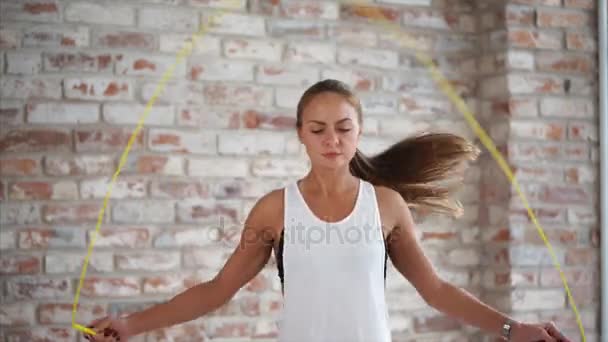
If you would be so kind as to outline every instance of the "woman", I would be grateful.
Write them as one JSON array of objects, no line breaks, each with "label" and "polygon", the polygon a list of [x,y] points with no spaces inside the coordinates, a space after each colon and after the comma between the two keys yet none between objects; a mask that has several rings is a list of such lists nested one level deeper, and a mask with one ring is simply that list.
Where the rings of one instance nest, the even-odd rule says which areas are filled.
[{"label": "woman", "polygon": [[192,320],[219,308],[228,301],[263,268],[274,250],[283,287],[284,303],[278,341],[316,341],[382,342],[391,340],[384,289],[386,262],[389,257],[400,273],[412,284],[429,305],[450,316],[512,341],[569,341],[551,324],[528,324],[515,321],[480,302],[463,290],[443,281],[438,275],[418,244],[410,207],[456,215],[461,211],[447,200],[450,193],[447,188],[434,183],[446,180],[457,172],[459,166],[476,158],[479,151],[464,139],[450,134],[429,134],[405,139],[372,158],[364,157],[357,148],[361,132],[362,113],[359,101],[346,85],[336,80],[324,80],[310,87],[303,95],[297,107],[297,133],[311,161],[311,169],[305,177],[283,188],[270,192],[258,200],[247,217],[239,245],[221,270],[213,279],[190,288],[166,302],[122,318],[102,318],[91,325],[99,334],[87,337],[96,341],[124,341],[130,336]]}]

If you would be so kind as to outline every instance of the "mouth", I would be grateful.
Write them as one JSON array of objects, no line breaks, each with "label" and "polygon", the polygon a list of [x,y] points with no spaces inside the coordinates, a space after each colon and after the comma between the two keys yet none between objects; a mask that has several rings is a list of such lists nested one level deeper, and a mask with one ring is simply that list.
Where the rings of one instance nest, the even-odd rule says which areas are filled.
[{"label": "mouth", "polygon": [[333,158],[337,157],[341,155],[341,153],[333,152],[329,152],[331,153],[326,153],[322,154],[324,157],[329,158]]}]

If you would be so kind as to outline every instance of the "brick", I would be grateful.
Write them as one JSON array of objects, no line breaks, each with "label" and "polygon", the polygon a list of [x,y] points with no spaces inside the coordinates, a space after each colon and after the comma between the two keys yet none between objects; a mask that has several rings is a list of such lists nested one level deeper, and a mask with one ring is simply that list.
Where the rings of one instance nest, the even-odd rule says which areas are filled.
[{"label": "brick", "polygon": [[271,37],[290,39],[300,38],[313,39],[320,39],[324,38],[325,30],[325,24],[317,22],[287,19],[276,19],[268,21],[268,31]]},{"label": "brick", "polygon": [[379,82],[374,74],[350,69],[343,69],[334,68],[322,70],[321,75],[321,79],[338,79],[347,84],[355,90],[358,91],[369,91],[377,89]]},{"label": "brick", "polygon": [[0,81],[0,96],[4,98],[22,99],[35,98],[60,99],[62,96],[60,79],[47,77],[42,78],[20,77],[16,78],[12,76],[4,76]]},{"label": "brick", "polygon": [[[566,269],[562,270],[567,281],[569,286],[577,286],[592,285],[596,275],[594,271],[590,269]],[[542,269],[540,275],[540,285],[547,287],[559,287],[563,286],[563,283],[560,274],[557,270],[553,269]]]},{"label": "brick", "polygon": [[[182,248],[193,247],[207,247],[217,245],[221,242],[222,235],[220,230],[215,227],[211,227],[203,229],[199,228],[189,229],[184,229],[165,231],[157,236],[154,241],[154,247],[165,248],[173,248],[178,247]],[[203,219],[197,218],[198,221],[203,222]],[[189,220],[193,221],[194,217]]]},{"label": "brick", "polygon": [[129,297],[139,295],[141,291],[138,278],[131,276],[123,276],[119,278],[110,278],[88,277],[84,280],[81,295],[88,297],[114,297],[112,298]]},{"label": "brick", "polygon": [[196,198],[209,198],[211,195],[210,186],[207,184],[195,181],[152,181],[150,188],[150,196],[153,198],[173,199]]},{"label": "brick", "polygon": [[513,94],[561,94],[564,92],[562,79],[558,77],[549,75],[525,74],[509,74],[507,77],[507,82],[508,90]]},{"label": "brick", "polygon": [[253,335],[253,328],[254,324],[250,321],[243,320],[233,321],[224,321],[210,320],[207,325],[206,331],[211,338],[215,338],[219,339],[224,338],[242,338]]},{"label": "brick", "polygon": [[300,19],[314,19],[337,20],[339,15],[338,3],[326,1],[327,2],[316,2],[314,3],[302,1],[296,1],[294,2],[284,2],[280,4],[281,15],[289,18]]},{"label": "brick", "polygon": [[401,13],[398,9],[385,6],[376,6],[352,4],[345,4],[340,5],[340,18],[343,20],[353,20],[370,21],[381,20],[385,22],[399,23]]},{"label": "brick", "polygon": [[251,171],[254,176],[263,177],[291,177],[304,175],[310,164],[307,161],[294,159],[281,159],[262,157],[258,157],[252,162]]},{"label": "brick", "polygon": [[25,21],[44,22],[60,22],[60,15],[61,7],[58,2],[59,1],[53,0],[37,1],[27,0],[29,1],[11,2],[7,1],[2,3],[0,7],[0,13],[3,13],[0,17],[3,20]]},{"label": "brick", "polygon": [[67,176],[90,175],[99,175],[111,173],[115,171],[114,161],[112,157],[101,155],[79,155],[75,156],[46,156],[44,159],[44,165],[45,173],[52,176]]},{"label": "brick", "polygon": [[209,234],[216,234],[218,228],[221,232],[223,228],[224,220],[228,220],[228,225],[238,221],[241,209],[240,201],[224,201],[218,202],[211,200],[189,199],[187,200],[179,201],[177,204],[177,216],[179,222],[188,223],[205,223],[212,224],[214,227],[209,227],[210,231]]},{"label": "brick", "polygon": [[415,333],[440,332],[446,332],[460,329],[460,324],[456,319],[440,316],[433,316],[427,315],[425,316],[420,316],[414,317],[413,322],[413,328]]},{"label": "brick", "polygon": [[[406,113],[409,115],[448,115],[453,112],[450,103],[446,100],[438,97],[414,96],[403,94],[399,100],[399,111]],[[385,113],[391,113],[393,109],[389,106],[385,106],[387,108],[381,111]]]},{"label": "brick", "polygon": [[92,24],[98,24],[124,26],[133,26],[135,23],[135,12],[134,8],[126,6],[119,6],[108,4],[101,4],[82,2],[78,2],[74,3],[71,3],[66,6],[64,19],[68,22],[80,22]]},{"label": "brick", "polygon": [[153,96],[155,96],[155,104],[188,104],[203,105],[205,98],[200,94],[203,94],[203,84],[196,82],[187,82],[180,81],[176,82],[167,82],[162,90],[161,94],[156,94],[158,86],[158,82],[145,83],[141,90],[141,96],[143,100],[147,102],[151,101]]},{"label": "brick", "polygon": [[513,3],[529,5],[534,5],[553,6],[561,6],[561,4],[562,0],[512,0]]},{"label": "brick", "polygon": [[216,135],[206,132],[196,131],[198,132],[161,129],[150,129],[148,145],[152,151],[167,152],[189,153],[202,154],[214,154],[217,150],[217,140]]},{"label": "brick", "polygon": [[187,165],[187,173],[189,176],[198,177],[202,176],[207,177],[247,177],[249,174],[249,165],[247,161],[243,159],[225,158],[208,158],[204,159],[200,158],[189,158]]},{"label": "brick", "polygon": [[246,110],[236,114],[238,114],[242,123],[241,127],[249,129],[261,129],[282,130],[293,131],[296,126],[296,114],[286,114],[282,112],[265,112],[253,110]]},{"label": "brick", "polygon": [[0,132],[0,151],[7,152],[36,152],[51,151],[55,152],[68,151],[71,149],[71,138],[66,131],[62,130],[44,129],[31,129],[27,130],[13,130]]},{"label": "brick", "polygon": [[98,104],[84,103],[54,102],[31,102],[26,105],[27,119],[28,123],[43,124],[68,124],[72,123],[79,124],[96,123],[99,119],[99,108]]},{"label": "brick", "polygon": [[123,271],[150,271],[154,272],[161,271],[167,271],[179,268],[181,260],[181,255],[179,251],[170,251],[164,252],[148,252],[126,253],[120,253],[115,255],[116,261],[117,269]]},{"label": "brick", "polygon": [[4,276],[9,275],[37,274],[41,272],[41,261],[39,256],[28,255],[20,254],[12,254],[3,253],[0,257],[0,274]]},{"label": "brick", "polygon": [[520,25],[527,26],[533,26],[535,22],[535,9],[530,7],[507,4],[505,11],[506,26]]},{"label": "brick", "polygon": [[[38,311],[39,319],[41,324],[67,324],[72,322],[73,304],[68,302],[62,303],[54,302],[52,303],[41,303],[38,307]],[[89,322],[99,317],[103,317],[108,314],[105,308],[105,305],[99,304],[79,303],[77,307],[78,320],[84,322]]]},{"label": "brick", "polygon": [[545,53],[537,54],[536,59],[537,69],[541,71],[571,73],[582,73],[587,74],[592,72],[596,68],[594,60],[589,55],[573,55],[567,54]]},{"label": "brick", "polygon": [[203,14],[203,19],[205,23],[209,23],[209,32],[217,34],[255,36],[260,37],[264,36],[266,31],[265,26],[265,22],[263,17],[237,13],[225,13],[220,16],[208,15]]},{"label": "brick", "polygon": [[203,93],[206,105],[221,105],[230,106],[234,105],[245,106],[259,106],[263,107],[268,106],[272,103],[273,93],[272,89],[267,87],[250,85],[239,85],[216,83],[204,85]]},{"label": "brick", "polygon": [[533,30],[522,28],[509,28],[507,35],[509,44],[515,47],[522,48],[531,48],[540,49],[557,50],[562,48],[563,33],[556,31]]},{"label": "brick", "polygon": [[138,124],[145,114],[144,124],[147,126],[170,126],[174,124],[175,120],[175,110],[173,106],[165,105],[154,105],[147,109],[147,106],[138,104],[126,103],[105,103],[102,108],[103,114],[103,120],[108,123],[119,125],[130,124],[134,125]]},{"label": "brick", "polygon": [[92,44],[96,46],[110,48],[130,48],[142,50],[151,50],[155,49],[157,44],[155,36],[152,33],[123,30],[110,31],[106,30],[95,31],[92,41]]},{"label": "brick", "polygon": [[176,33],[161,33],[159,37],[159,47],[161,52],[165,52],[176,53],[182,51],[192,51],[192,55],[210,55],[219,56],[221,49],[219,37],[215,37],[207,35],[198,36],[193,40],[192,34]]},{"label": "brick", "polygon": [[86,244],[84,231],[77,228],[54,228],[33,227],[29,228],[18,229],[18,244],[20,249],[38,249],[45,250],[55,248],[84,248]]},{"label": "brick", "polygon": [[[177,274],[168,274],[156,276],[144,277],[142,287],[145,294],[168,294],[180,292],[190,287],[195,285],[202,280],[198,275],[191,273],[181,273]],[[191,337],[190,333],[188,336]]]},{"label": "brick", "polygon": [[383,119],[379,124],[379,129],[382,135],[387,136],[393,136],[397,137],[405,135],[415,134],[425,132],[423,131],[428,131],[430,127],[429,123],[423,122],[416,123],[411,120],[400,118],[392,118],[390,119]]},{"label": "brick", "polygon": [[125,80],[109,78],[96,77],[83,79],[77,78],[66,78],[64,81],[64,89],[65,97],[69,99],[90,100],[96,100],[103,101],[112,100],[128,100],[133,99],[133,86],[131,80]]},{"label": "brick", "polygon": [[41,168],[40,161],[36,158],[12,158],[6,157],[1,159],[0,160],[0,175],[5,176],[26,176],[37,175],[41,174]]},{"label": "brick", "polygon": [[225,133],[218,136],[218,152],[222,155],[247,155],[270,154],[278,155],[285,152],[285,143],[286,137],[282,134],[274,134],[266,133],[262,135],[254,133]]},{"label": "brick", "polygon": [[184,162],[184,158],[180,156],[141,155],[129,155],[123,170],[124,173],[146,174],[153,174],[177,176],[184,175],[184,170],[183,166]]},{"label": "brick", "polygon": [[87,203],[80,203],[78,204],[62,202],[58,202],[56,203],[43,205],[42,210],[42,216],[44,221],[48,223],[75,223],[96,222],[98,218],[101,208],[101,204]]},{"label": "brick", "polygon": [[[112,190],[108,198],[114,199],[137,198],[142,198],[146,196],[146,181],[139,179],[120,179],[112,183]],[[106,197],[108,192],[110,189],[110,177],[106,177],[102,178],[81,180],[80,187],[80,195],[82,199],[102,199]]]},{"label": "brick", "polygon": [[[47,274],[72,273],[76,273],[81,271],[83,267],[86,255],[82,253],[51,252],[45,256],[45,270]],[[113,261],[111,253],[96,252],[89,257],[87,271],[92,273],[109,272],[113,271]]]},{"label": "brick", "polygon": [[571,8],[590,9],[590,10],[595,8],[596,4],[594,0],[564,0],[564,7],[569,8]]},{"label": "brick", "polygon": [[102,226],[99,231],[99,234],[95,234],[95,230],[89,231],[88,236],[91,240],[94,234],[96,236],[95,244],[96,248],[144,248],[149,246],[152,232],[151,228],[134,226]]},{"label": "brick", "polygon": [[69,297],[72,292],[71,280],[67,278],[50,278],[44,277],[26,276],[28,277],[23,277],[8,279],[6,282],[6,289],[9,298],[20,300],[43,299],[49,299]]},{"label": "brick", "polygon": [[1,231],[0,232],[0,249],[3,253],[7,250],[17,249],[16,248],[16,232],[12,230],[9,230],[5,229]]},{"label": "brick", "polygon": [[262,65],[257,67],[256,72],[256,79],[258,83],[263,84],[294,86],[298,86],[305,87],[310,86],[319,80],[319,73],[318,69],[312,67],[296,66],[280,66]]},{"label": "brick", "polygon": [[531,52],[525,51],[508,51],[506,57],[506,67],[513,69],[534,70],[534,56]]},{"label": "brick", "polygon": [[112,207],[112,217],[114,222],[121,223],[170,223],[174,221],[175,215],[174,203],[171,201],[130,201],[128,202],[123,202]]},{"label": "brick", "polygon": [[597,50],[597,42],[593,34],[587,32],[569,31],[566,34],[566,45],[568,50],[583,51],[589,52],[593,52]]},{"label": "brick", "polygon": [[275,101],[277,106],[281,108],[286,108],[291,109],[296,108],[299,101],[301,97],[306,89],[300,87],[296,88],[288,87],[278,87],[275,92]]},{"label": "brick", "polygon": [[345,22],[337,22],[328,27],[328,37],[335,40],[337,44],[351,45],[367,47],[377,47],[378,39],[376,32],[366,29],[362,27]]},{"label": "brick", "polygon": [[218,246],[210,246],[203,249],[186,249],[183,253],[184,267],[191,268],[206,268],[215,270],[219,270],[229,257],[231,252],[224,247]]},{"label": "brick", "polygon": [[18,125],[22,124],[24,121],[24,105],[22,101],[16,100],[5,100],[3,99],[0,103],[0,126],[3,127]]},{"label": "brick", "polygon": [[564,176],[566,183],[573,184],[585,184],[594,183],[598,176],[598,169],[589,165],[579,165],[575,166],[566,167],[564,171]]},{"label": "brick", "polygon": [[542,116],[550,117],[569,118],[592,118],[595,114],[595,110],[593,102],[589,99],[571,98],[567,98],[547,97],[540,100],[540,111]]},{"label": "brick", "polygon": [[599,130],[597,126],[590,122],[584,121],[570,121],[568,124],[568,139],[574,141],[580,141],[597,142],[599,135]]},{"label": "brick", "polygon": [[103,72],[113,70],[114,62],[114,58],[111,54],[105,53],[88,53],[82,52],[78,53],[60,52],[43,53],[43,67],[44,71],[59,72]]},{"label": "brick", "polygon": [[335,57],[336,51],[335,47],[326,43],[310,42],[294,42],[287,45],[285,56],[285,62],[304,63],[310,63],[331,64],[335,63]]},{"label": "brick", "polygon": [[73,200],[78,198],[77,184],[72,181],[47,182],[35,181],[22,181],[11,183],[8,188],[8,197],[12,200],[45,200],[49,199],[64,200]]},{"label": "brick", "polygon": [[566,136],[566,123],[562,122],[549,122],[527,121],[512,121],[510,127],[510,132],[511,138],[520,139],[547,140],[557,141],[564,140]]},{"label": "brick", "polygon": [[199,19],[196,11],[192,11],[177,9],[173,9],[157,7],[145,7],[139,10],[139,27],[164,31],[178,31],[194,32],[198,30],[199,26]]},{"label": "brick", "polygon": [[192,6],[198,6],[211,8],[230,9],[236,10],[241,8],[242,10],[246,9],[246,0],[240,0],[236,1],[232,0],[189,0],[188,3]]},{"label": "brick", "polygon": [[521,311],[545,309],[548,310],[564,308],[565,304],[563,291],[560,289],[515,289],[511,294],[512,309],[516,311]]},{"label": "brick", "polygon": [[24,224],[40,223],[40,207],[38,204],[30,203],[6,203],[0,202],[0,221],[3,225]]},{"label": "brick", "polygon": [[398,67],[399,63],[399,58],[397,53],[393,51],[377,49],[367,49],[359,48],[343,47],[338,49],[337,54],[337,59],[338,63],[343,64],[356,65],[388,69],[393,69]]},{"label": "brick", "polygon": [[7,340],[14,341],[23,341],[42,342],[50,340],[60,342],[72,342],[75,340],[77,333],[75,329],[66,327],[50,327],[38,326],[36,327],[29,327],[25,330],[13,330],[6,333]]},{"label": "brick", "polygon": [[89,28],[82,26],[61,26],[39,25],[27,27],[23,35],[23,47],[66,47],[70,48],[85,47],[89,45]]},{"label": "brick", "polygon": [[23,75],[31,75],[39,73],[41,68],[41,58],[39,53],[26,52],[16,51],[6,51],[6,74]]},{"label": "brick", "polygon": [[402,12],[402,24],[406,26],[418,27],[431,29],[454,30],[461,30],[470,31],[473,27],[464,24],[473,20],[469,15],[462,13],[457,14],[448,12],[443,12],[426,8],[405,8]]},{"label": "brick", "polygon": [[20,46],[21,35],[19,31],[3,27],[0,27],[0,49],[14,49]]},{"label": "brick", "polygon": [[195,81],[201,80],[206,81],[231,81],[252,82],[254,79],[254,63],[243,61],[234,61],[217,59],[201,58],[191,58],[188,67],[188,78]]},{"label": "brick", "polygon": [[[84,129],[75,129],[75,136],[76,150],[80,152],[99,152],[120,151],[124,150],[135,131],[126,129],[116,128]],[[137,150],[143,147],[144,139],[143,131],[138,131],[131,147],[132,150]]]},{"label": "brick", "polygon": [[280,42],[272,40],[246,39],[242,38],[227,38],[224,42],[224,46],[223,51],[225,56],[229,58],[240,58],[253,59],[272,62],[279,62],[283,53],[283,44]]},{"label": "brick", "polygon": [[186,68],[184,63],[177,63],[176,57],[170,56],[135,54],[124,54],[116,63],[115,73],[119,75],[146,76],[161,76],[168,70],[172,68],[172,76],[178,78],[183,78],[186,74]]},{"label": "brick", "polygon": [[36,323],[35,308],[35,304],[15,303],[3,303],[3,306],[0,310],[0,325],[5,326],[14,326],[33,325]]},{"label": "brick", "polygon": [[577,248],[571,248],[566,252],[565,265],[596,265],[599,261],[599,250],[591,248],[585,247],[581,247]]},{"label": "brick", "polygon": [[160,342],[170,340],[185,340],[190,339],[203,340],[208,337],[203,324],[194,322],[188,322],[162,329],[158,329],[151,332],[147,336],[147,341],[152,342]]},{"label": "brick", "polygon": [[570,10],[544,9],[537,9],[537,24],[539,27],[558,28],[571,28],[587,26],[590,22],[590,17],[588,13]]}]

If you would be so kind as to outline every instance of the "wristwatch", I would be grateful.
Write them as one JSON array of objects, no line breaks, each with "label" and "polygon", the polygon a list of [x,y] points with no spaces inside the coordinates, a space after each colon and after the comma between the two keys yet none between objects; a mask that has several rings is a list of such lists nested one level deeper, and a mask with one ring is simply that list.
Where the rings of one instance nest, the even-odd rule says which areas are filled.
[{"label": "wristwatch", "polygon": [[508,341],[512,340],[511,339],[511,333],[513,326],[514,321],[508,320],[504,323],[503,322],[501,333],[501,337],[502,337]]}]

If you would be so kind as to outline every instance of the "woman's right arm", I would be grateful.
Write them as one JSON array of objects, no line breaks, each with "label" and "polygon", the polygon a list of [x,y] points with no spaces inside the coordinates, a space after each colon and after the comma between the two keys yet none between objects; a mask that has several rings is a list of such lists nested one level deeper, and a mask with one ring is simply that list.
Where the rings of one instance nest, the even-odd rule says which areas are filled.
[{"label": "woman's right arm", "polygon": [[271,254],[277,226],[281,224],[278,220],[282,220],[281,211],[277,210],[282,204],[282,195],[277,189],[261,198],[250,211],[244,225],[239,244],[218,274],[212,279],[194,286],[175,296],[169,301],[130,315],[123,319],[126,335],[131,336],[193,320],[220,307],[232,298],[240,288],[246,284],[264,268]]}]

